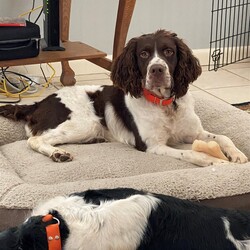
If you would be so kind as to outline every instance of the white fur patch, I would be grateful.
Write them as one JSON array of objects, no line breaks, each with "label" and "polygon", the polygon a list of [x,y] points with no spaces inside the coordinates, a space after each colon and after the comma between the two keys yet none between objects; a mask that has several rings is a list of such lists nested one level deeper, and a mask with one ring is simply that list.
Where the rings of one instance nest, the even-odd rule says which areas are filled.
[{"label": "white fur patch", "polygon": [[[193,107],[193,100],[190,94],[188,92],[185,96],[176,100],[178,107],[177,111],[173,113],[173,108],[167,106],[162,108],[158,106],[147,101],[143,98],[136,99],[128,95],[124,97],[126,105],[132,114],[134,118],[136,124],[143,141],[145,141],[148,147],[152,146],[161,145],[165,145],[170,139],[173,144],[182,143],[191,137],[194,140],[203,129],[200,121],[198,117],[195,113]],[[184,125],[189,124],[189,127]],[[192,141],[188,143],[192,143]]]},{"label": "white fur patch", "polygon": [[[169,68],[167,64],[163,59],[159,57],[157,52],[155,49],[155,53],[154,56],[150,61],[148,64],[147,69],[146,79],[145,84],[145,88],[146,88],[152,91],[156,94],[165,96],[165,98],[170,97],[171,91],[170,92],[171,84],[171,76],[169,70]],[[157,88],[155,88],[154,83],[151,78],[150,75],[150,70],[153,65],[160,65],[165,69],[164,74],[164,78],[163,76],[164,81],[160,83],[163,84]]]},{"label": "white fur patch", "polygon": [[226,238],[233,243],[233,244],[236,248],[238,250],[249,250],[250,248],[250,240],[246,240],[242,241],[235,239],[230,230],[230,223],[226,217],[223,217],[222,220],[224,224],[226,234]]},{"label": "white fur patch", "polygon": [[70,231],[70,234],[63,249],[72,250],[133,250],[137,248],[140,243],[147,226],[148,219],[151,213],[152,209],[156,208],[160,200],[150,195],[134,195],[125,199],[104,202],[99,205],[88,204],[79,196],[66,197],[60,196],[48,201],[40,206],[35,208],[32,215],[46,215],[50,209],[55,209],[62,215],[68,226]]}]

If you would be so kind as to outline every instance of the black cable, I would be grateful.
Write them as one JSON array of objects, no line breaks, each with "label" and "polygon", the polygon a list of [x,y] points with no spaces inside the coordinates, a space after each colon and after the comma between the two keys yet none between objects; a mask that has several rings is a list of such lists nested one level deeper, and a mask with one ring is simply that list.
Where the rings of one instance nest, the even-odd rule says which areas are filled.
[{"label": "black cable", "polygon": [[43,11],[43,8],[42,8],[39,13],[35,21],[33,22],[36,24],[40,17]]},{"label": "black cable", "polygon": [[[18,100],[14,101],[6,101],[0,100],[0,103],[7,104],[15,104],[20,102],[21,101],[21,97],[22,96],[18,95]],[[8,80],[10,79],[6,78],[5,71],[10,67],[3,68],[2,66],[1,68],[2,74],[8,82]],[[20,93],[22,91],[21,89]]]},{"label": "black cable", "polygon": [[10,81],[8,77],[7,77],[5,73],[6,73],[6,69],[1,68],[1,72],[2,70],[1,75],[5,78],[3,79],[7,80],[7,82],[13,86],[13,87],[18,88],[17,83],[14,83]]},{"label": "black cable", "polygon": [[47,82],[47,78],[42,67],[42,64],[40,64],[40,69],[42,73],[45,80],[45,82]]},{"label": "black cable", "polygon": [[15,104],[20,102],[21,100],[21,98],[19,94],[18,97],[19,99],[15,101],[4,101],[0,100],[0,103],[9,104]]},{"label": "black cable", "polygon": [[2,67],[2,71],[1,75],[6,79],[4,80],[8,80],[6,81],[13,86],[13,87],[18,88],[18,83],[13,82],[9,80],[9,79],[5,73],[6,73],[6,69],[5,71]]},{"label": "black cable", "polygon": [[[31,21],[31,14],[35,7],[35,0],[33,0],[32,5],[31,11],[29,13],[28,17],[28,21]],[[43,12],[43,7],[42,7],[37,17],[33,23],[35,23],[36,24]]]},{"label": "black cable", "polygon": [[[35,0],[33,0],[32,5],[31,11],[34,10],[35,4]],[[31,17],[31,12],[29,12],[28,19],[29,22]]]},{"label": "black cable", "polygon": [[2,74],[7,82],[12,86],[19,89],[18,86],[18,84],[21,82],[17,83],[14,83],[11,81],[10,80],[5,73],[12,73],[19,76],[20,78],[20,76],[29,80],[30,81],[29,85],[26,85],[26,87],[22,81],[21,81],[23,85],[23,88],[17,92],[13,94],[17,94],[23,91],[29,87],[30,85],[31,87],[32,82],[35,82],[32,79],[22,74],[16,72],[8,71],[5,69],[5,70],[2,68],[1,67]]},{"label": "black cable", "polygon": [[17,76],[25,78],[32,83],[34,83],[38,85],[39,85],[41,84],[37,82],[31,78],[27,76],[20,73],[8,70],[6,69],[8,68],[3,69],[4,68],[0,68],[2,69],[2,73],[0,71],[0,75],[3,74],[1,75],[6,76],[5,72],[6,73],[9,73],[17,75]]}]

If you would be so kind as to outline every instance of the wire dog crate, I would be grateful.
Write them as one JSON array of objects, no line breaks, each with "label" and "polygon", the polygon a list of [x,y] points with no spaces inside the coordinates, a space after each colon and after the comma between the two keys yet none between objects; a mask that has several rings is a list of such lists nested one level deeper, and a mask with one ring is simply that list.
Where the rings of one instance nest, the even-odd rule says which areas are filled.
[{"label": "wire dog crate", "polygon": [[250,6],[249,8],[250,3],[249,0],[212,0],[211,30],[210,39],[209,70],[217,70],[217,69],[232,63],[237,62],[250,57]]}]

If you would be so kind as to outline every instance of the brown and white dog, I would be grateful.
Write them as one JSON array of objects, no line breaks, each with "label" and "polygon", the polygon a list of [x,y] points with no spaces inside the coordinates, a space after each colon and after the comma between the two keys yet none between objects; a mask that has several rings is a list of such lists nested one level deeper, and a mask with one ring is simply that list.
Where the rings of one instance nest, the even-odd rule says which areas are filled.
[{"label": "brown and white dog", "polygon": [[195,114],[193,101],[188,91],[189,84],[197,79],[201,72],[201,66],[188,47],[175,33],[160,30],[154,33],[140,36],[130,40],[120,56],[114,62],[111,75],[114,86],[83,86],[65,87],[41,101],[32,105],[8,105],[0,107],[0,114],[8,118],[26,121],[26,129],[28,137],[28,144],[32,149],[50,157],[55,161],[60,162],[72,160],[72,155],[64,150],[54,146],[58,144],[71,143],[84,143],[98,141],[117,141],[134,146],[138,150],[172,157],[203,166],[226,162],[203,153],[188,150],[175,149],[169,145],[179,143],[192,143],[196,139],[207,141],[214,140],[219,144],[225,154],[232,162],[243,163],[247,162],[247,157],[239,150],[235,146],[231,140],[225,136],[213,134],[203,129],[199,117]]}]

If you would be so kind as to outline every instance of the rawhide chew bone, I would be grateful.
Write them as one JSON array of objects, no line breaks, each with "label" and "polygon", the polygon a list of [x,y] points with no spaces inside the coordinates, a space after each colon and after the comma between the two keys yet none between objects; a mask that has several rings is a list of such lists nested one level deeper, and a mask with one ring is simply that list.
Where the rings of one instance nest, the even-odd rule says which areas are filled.
[{"label": "rawhide chew bone", "polygon": [[192,150],[205,153],[217,158],[218,158],[229,161],[228,160],[228,159],[221,150],[221,149],[218,143],[214,141],[207,142],[200,140],[195,140],[192,145]]}]

